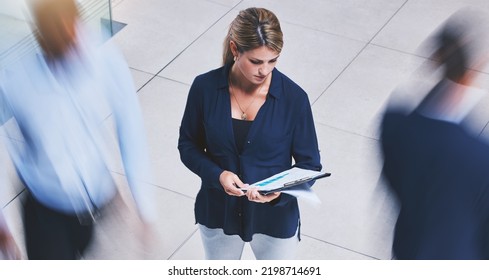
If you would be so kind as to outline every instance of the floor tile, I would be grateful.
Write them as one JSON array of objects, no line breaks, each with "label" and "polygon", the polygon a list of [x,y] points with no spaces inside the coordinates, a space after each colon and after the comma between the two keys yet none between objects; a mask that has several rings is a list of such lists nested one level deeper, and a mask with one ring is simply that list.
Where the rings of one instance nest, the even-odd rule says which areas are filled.
[{"label": "floor tile", "polygon": [[[0,136],[0,209],[5,206],[13,200],[17,200],[20,193],[24,190],[24,186],[18,177],[14,166],[10,158],[6,144],[9,139],[3,136]],[[12,140],[16,143],[19,141]]]},{"label": "floor tile", "polygon": [[242,0],[207,0],[207,1],[218,4],[228,7],[233,7],[238,4]]},{"label": "floor tile", "polygon": [[252,0],[245,0],[236,8],[243,9],[254,6],[268,8],[276,14],[280,21],[287,22],[301,26],[323,31],[341,36],[366,42],[370,41],[373,37],[390,19],[407,0],[393,0],[395,1],[384,0],[364,1],[360,3],[354,0],[315,0],[309,1],[305,4],[301,2],[292,0],[273,1],[273,0],[262,1]]},{"label": "floor tile", "polygon": [[[153,226],[153,234],[149,236],[142,233],[139,219],[132,209],[131,199],[127,190],[122,192],[122,199],[118,199],[104,211],[106,215],[99,220],[96,227],[95,239],[85,257],[87,259],[168,259],[192,233],[195,229],[193,214],[193,201],[183,196],[159,188],[155,187],[152,193],[154,195],[153,200],[156,204],[156,212],[158,217]],[[119,184],[124,185],[124,177],[120,176]],[[122,186],[123,190],[128,187]]]},{"label": "floor tile", "polygon": [[181,162],[177,147],[180,123],[186,103],[189,86],[164,79],[156,77],[138,93],[139,95],[148,136],[148,149],[150,152],[150,158],[153,169],[154,184],[186,195],[190,197],[195,197],[200,187],[200,178],[188,170]]},{"label": "floor tile", "polygon": [[176,2],[171,0],[159,1],[143,0],[133,1],[125,0],[114,8],[114,19],[127,24],[123,31],[115,35],[115,40],[122,50],[131,68],[154,74],[161,70],[208,28],[213,24],[229,9],[221,5],[206,1],[198,1],[184,0]]},{"label": "floor tile", "polygon": [[5,206],[13,200],[17,198],[20,193],[24,190],[24,186],[19,179],[16,172],[14,167],[6,150],[2,147],[0,150],[0,186],[0,209]]},{"label": "floor tile", "polygon": [[[419,48],[426,38],[430,35],[452,14],[461,8],[469,7],[487,12],[489,12],[489,6],[486,0],[466,0],[462,1],[456,0],[409,0],[396,15],[379,33],[371,43],[406,52],[421,55],[427,57],[430,55],[425,49]],[[489,70],[489,66],[485,71]]]},{"label": "floor tile", "polygon": [[[382,195],[373,196],[373,192],[380,190],[377,186],[380,179],[382,160],[378,145],[378,141],[325,126],[319,124],[317,128],[323,166],[324,170],[332,173],[331,177],[317,181],[313,188],[323,202],[319,208],[301,202],[302,233],[320,240],[330,243],[376,258],[390,258],[390,244],[392,227],[391,220],[372,213],[371,205],[376,205],[383,202],[387,193],[379,191]],[[389,215],[396,215],[395,209],[385,209]]]},{"label": "floor tile", "polygon": [[[303,235],[302,236],[298,248],[297,259],[320,260],[354,260],[371,259],[373,258],[325,242]],[[171,258],[173,260],[201,260],[205,258],[203,247],[197,227],[195,232]],[[248,243],[246,243],[243,251],[242,260],[256,260]]]},{"label": "floor tile", "polygon": [[336,246],[335,245],[306,236],[303,234],[298,248],[297,259],[302,260],[369,260],[373,258]]},{"label": "floor tile", "polygon": [[237,14],[237,11],[232,11],[224,16],[201,37],[190,46],[159,74],[159,76],[178,81],[190,85],[196,76],[221,66],[222,62],[223,42],[228,30],[229,25]]},{"label": "floor tile", "polygon": [[154,77],[154,75],[134,69],[130,69],[131,71],[132,76],[134,80],[135,89],[138,90],[139,90]]},{"label": "floor tile", "polygon": [[277,67],[299,85],[308,93],[311,103],[315,101],[335,80],[363,48],[365,44],[361,42],[294,25],[290,24],[284,23],[282,28],[284,33],[284,47]]},{"label": "floor tile", "polygon": [[405,81],[409,79],[410,75],[421,65],[423,59],[375,46],[368,46],[342,74],[335,82],[318,100],[313,106],[314,117],[316,122],[347,131],[374,138],[377,136],[377,127],[372,122],[377,114],[381,113],[382,107],[394,90]]},{"label": "floor tile", "polygon": [[175,254],[171,256],[170,260],[201,260],[205,259],[205,255],[199,232],[196,225],[194,231],[192,234],[182,245]]}]

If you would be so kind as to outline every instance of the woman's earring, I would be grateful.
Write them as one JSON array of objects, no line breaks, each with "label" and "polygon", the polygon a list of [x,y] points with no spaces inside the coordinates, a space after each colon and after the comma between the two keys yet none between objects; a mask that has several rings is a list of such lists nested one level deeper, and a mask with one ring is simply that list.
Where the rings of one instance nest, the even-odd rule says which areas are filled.
[{"label": "woman's earring", "polygon": [[233,58],[235,62],[237,59],[237,57],[235,56]]}]

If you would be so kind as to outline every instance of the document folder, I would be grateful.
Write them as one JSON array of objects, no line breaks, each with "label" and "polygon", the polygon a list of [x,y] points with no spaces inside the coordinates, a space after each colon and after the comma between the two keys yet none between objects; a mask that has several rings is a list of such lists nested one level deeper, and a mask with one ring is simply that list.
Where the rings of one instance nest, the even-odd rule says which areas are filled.
[{"label": "document folder", "polygon": [[283,191],[286,190],[294,190],[307,188],[311,187],[306,183],[315,180],[331,176],[331,173],[309,170],[295,167],[290,169],[274,175],[261,181],[255,183],[249,186],[252,187],[257,187],[260,193],[265,195],[270,193]]}]

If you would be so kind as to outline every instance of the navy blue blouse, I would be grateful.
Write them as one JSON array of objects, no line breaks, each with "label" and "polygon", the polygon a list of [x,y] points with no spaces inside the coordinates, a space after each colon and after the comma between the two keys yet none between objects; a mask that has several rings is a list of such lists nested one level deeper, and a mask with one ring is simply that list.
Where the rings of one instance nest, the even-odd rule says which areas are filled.
[{"label": "navy blue blouse", "polygon": [[196,223],[212,228],[222,228],[227,235],[238,235],[245,241],[251,241],[253,233],[260,233],[279,238],[288,238],[294,235],[300,224],[299,210],[296,198],[282,193],[279,198],[269,203],[257,203],[249,201],[246,196],[240,197],[231,196],[225,193],[219,181],[220,174],[226,169],[238,175],[243,182],[251,184],[288,169],[292,167],[293,159],[297,167],[314,170],[321,170],[320,158],[316,133],[310,105],[307,95],[300,87],[275,68],[272,73],[272,79],[266,101],[259,110],[251,126],[242,153],[238,151],[233,131],[228,76],[231,64],[196,77],[190,89],[181,125],[178,146],[182,162],[203,181],[196,199],[195,210]]},{"label": "navy blue blouse", "polygon": [[251,121],[236,119],[233,118],[232,121],[234,135],[235,143],[239,154],[240,153],[241,154],[245,146],[249,130],[253,122]]}]

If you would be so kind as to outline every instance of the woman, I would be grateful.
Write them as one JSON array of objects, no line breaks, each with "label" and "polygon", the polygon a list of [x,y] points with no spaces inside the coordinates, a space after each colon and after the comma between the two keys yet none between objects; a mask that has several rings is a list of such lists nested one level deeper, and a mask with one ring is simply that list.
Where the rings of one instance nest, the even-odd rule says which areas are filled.
[{"label": "woman", "polygon": [[198,76],[191,86],[181,126],[178,146],[182,162],[202,179],[202,185],[196,199],[195,213],[208,259],[240,259],[245,241],[249,242],[257,259],[293,259],[300,236],[300,220],[297,199],[289,195],[278,193],[260,195],[256,189],[250,189],[246,193],[241,190],[248,183],[253,183],[291,168],[293,159],[297,167],[314,170],[321,170],[317,139],[309,101],[306,93],[296,84],[275,68],[283,45],[282,34],[279,22],[274,13],[262,8],[249,8],[240,12],[231,24],[224,44],[223,67]]}]

